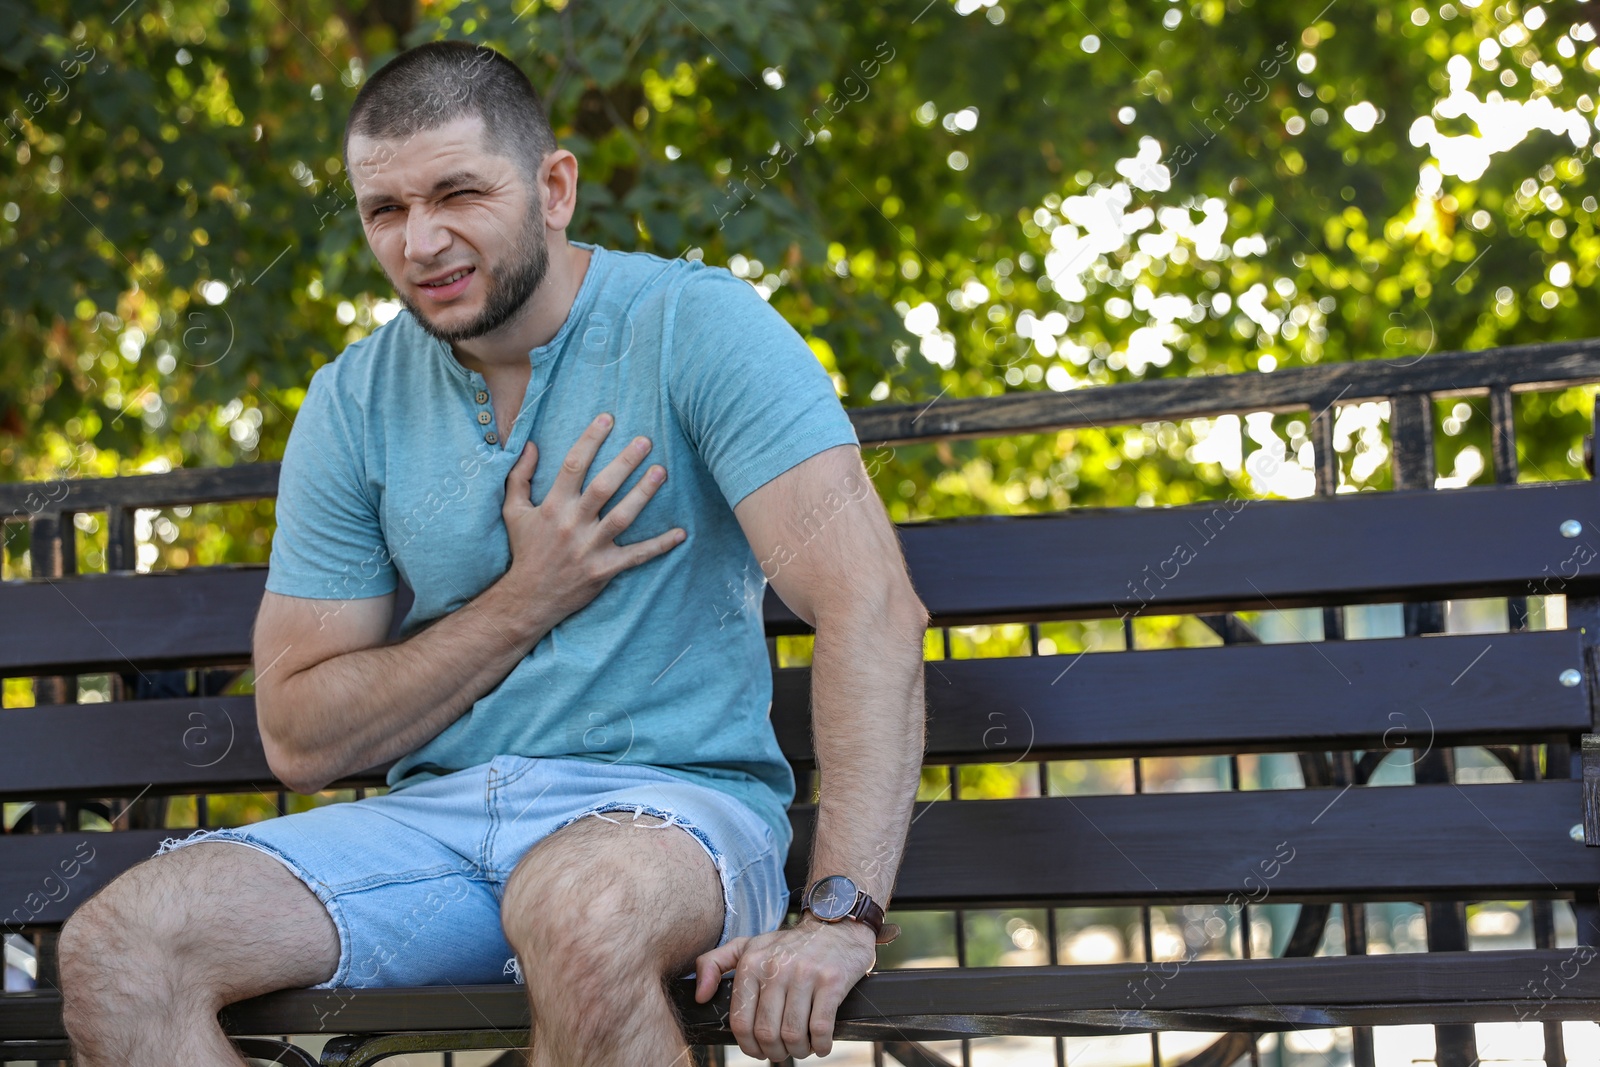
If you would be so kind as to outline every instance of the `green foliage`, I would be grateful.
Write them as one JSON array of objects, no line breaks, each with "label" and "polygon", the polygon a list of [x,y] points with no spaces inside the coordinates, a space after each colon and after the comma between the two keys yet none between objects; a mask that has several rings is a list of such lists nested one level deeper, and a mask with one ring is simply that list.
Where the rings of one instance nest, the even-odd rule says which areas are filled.
[{"label": "green foliage", "polygon": [[[809,338],[850,406],[1255,369],[1594,335],[1595,205],[1584,193],[1590,151],[1542,129],[1496,154],[1475,180],[1441,175],[1407,129],[1451,92],[1450,57],[1468,56],[1471,91],[1549,103],[1592,119],[1592,28],[1569,9],[1367,3],[1298,9],[1212,0],[1168,6],[1163,19],[1120,2],[1088,16],[1077,4],[894,3],[875,7],[760,2],[442,3],[352,11],[321,0],[281,8],[217,0],[141,1],[121,10],[2,0],[0,96],[7,167],[0,175],[0,265],[9,294],[0,318],[0,478],[42,478],[76,464],[99,473],[277,457],[310,372],[370,329],[388,286],[367,250],[337,156],[344,116],[363,77],[403,46],[438,37],[471,37],[510,52],[547,93],[559,139],[579,157],[584,184],[574,237],[733,265]],[[903,448],[878,466],[877,481],[896,519],[1106,503],[1174,503],[1263,490],[1238,463],[1193,460],[1206,425],[1130,427]],[[1526,477],[1570,477],[1591,394],[1523,402]],[[1112,217],[1152,216],[1117,243],[1084,244],[1086,199],[1128,193]],[[1486,455],[1481,404],[1468,437],[1439,450],[1442,474],[1466,444]],[[1382,457],[1384,429],[1376,417],[1344,445]],[[1472,133],[1470,120],[1438,118],[1440,133]]]}]

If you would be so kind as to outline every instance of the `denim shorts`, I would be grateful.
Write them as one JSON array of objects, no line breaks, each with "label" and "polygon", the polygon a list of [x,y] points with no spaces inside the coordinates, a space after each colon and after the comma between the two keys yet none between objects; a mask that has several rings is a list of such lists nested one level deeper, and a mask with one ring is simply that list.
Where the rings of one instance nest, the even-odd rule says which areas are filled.
[{"label": "denim shorts", "polygon": [[775,930],[782,924],[791,898],[772,829],[747,805],[728,795],[649,766],[613,764],[577,759],[500,755],[489,762],[388,793],[320,807],[235,828],[198,830],[184,839],[166,838],[155,856],[195,843],[233,840],[277,858],[321,899],[339,932],[340,956],[334,975],[313,989],[510,983],[523,981],[515,955],[502,930],[500,911],[508,877],[522,856],[538,841],[588,814],[623,823],[643,813],[666,821],[637,825],[654,831],[676,825],[691,833],[713,860],[723,886],[725,914],[720,943]]}]

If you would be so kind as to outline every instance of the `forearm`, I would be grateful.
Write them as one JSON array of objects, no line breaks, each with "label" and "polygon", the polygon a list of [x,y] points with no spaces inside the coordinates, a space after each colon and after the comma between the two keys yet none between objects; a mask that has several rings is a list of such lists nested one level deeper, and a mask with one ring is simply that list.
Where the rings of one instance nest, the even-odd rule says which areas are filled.
[{"label": "forearm", "polygon": [[807,884],[828,874],[846,874],[878,902],[886,906],[903,854],[925,746],[925,722],[923,644],[927,615],[915,598],[870,611],[855,606],[835,616],[819,614],[812,666],[813,736],[821,779],[817,820]]},{"label": "forearm", "polygon": [[[264,735],[270,720],[274,745],[299,779],[292,786],[310,793],[341,777],[406,755],[437,735],[506,677],[550,630],[552,625],[531,617],[517,590],[503,578],[466,605],[400,643],[344,653],[271,681],[269,692],[275,715],[261,715]],[[258,683],[258,704],[267,696]]]}]

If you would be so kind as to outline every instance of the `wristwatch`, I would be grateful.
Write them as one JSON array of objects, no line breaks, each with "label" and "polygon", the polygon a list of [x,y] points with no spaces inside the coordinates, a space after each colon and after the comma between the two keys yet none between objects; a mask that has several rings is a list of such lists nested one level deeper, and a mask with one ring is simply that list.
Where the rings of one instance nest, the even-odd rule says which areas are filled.
[{"label": "wristwatch", "polygon": [[818,879],[806,890],[801,903],[801,910],[810,912],[821,921],[834,923],[849,919],[865,923],[874,930],[876,944],[887,944],[898,936],[901,928],[896,924],[883,922],[884,912],[881,906],[845,875],[830,875]]}]

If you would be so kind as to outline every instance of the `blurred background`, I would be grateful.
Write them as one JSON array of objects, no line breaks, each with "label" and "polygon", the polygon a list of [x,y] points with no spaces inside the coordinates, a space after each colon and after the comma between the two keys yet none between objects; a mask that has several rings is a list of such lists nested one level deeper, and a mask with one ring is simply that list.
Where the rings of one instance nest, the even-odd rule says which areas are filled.
[{"label": "blurred background", "polygon": [[[777,0],[379,0],[134,0],[0,3],[0,481],[99,476],[279,459],[311,372],[400,310],[366,245],[338,155],[346,112],[365,77],[405,46],[443,37],[479,40],[514,56],[546,98],[559,141],[579,157],[582,183],[572,238],[721,265],[749,281],[804,336],[849,408],[1195,375],[1268,373],[1333,361],[1416,362],[1435,352],[1600,336],[1593,148],[1600,91],[1600,3],[1366,2],[916,0],[865,5]],[[1262,414],[871,450],[876,485],[895,520],[1312,494],[1310,429],[1304,416]],[[1296,908],[1265,904],[1242,931],[1234,908],[1152,909],[1148,947],[1138,909],[1056,909],[1056,949],[1067,963],[1220,956],[1281,951]],[[139,570],[267,560],[272,503],[139,511]],[[1595,387],[1515,394],[1522,481],[1578,479]],[[1133,791],[1132,762],[1022,762],[956,771],[962,798]],[[1071,653],[1124,648],[1120,624],[1047,623],[1032,650],[1025,627],[975,627],[930,635],[929,657]],[[1140,761],[1146,790],[1297,788],[1294,756]],[[1488,481],[1488,400],[1464,398],[1437,406],[1437,486]],[[1337,409],[1341,492],[1388,489],[1388,405],[1362,402]],[[964,913],[967,961],[984,966],[1046,961],[1044,912]],[[906,935],[879,954],[883,967],[953,964],[954,918],[949,913],[901,913]],[[1270,1064],[1348,1064],[1347,1031],[1264,1037],[1258,1054]],[[1473,907],[1473,947],[1532,946],[1525,901]],[[1421,908],[1399,904],[1368,908],[1372,952],[1423,950]],[[1137,618],[1137,648],[1218,643],[1195,618]],[[1150,1063],[1150,1039],[1072,1039],[1074,1064]],[[1480,1026],[1484,1060],[1540,1062],[1539,1037]],[[945,1053],[975,1063],[1024,1063],[1050,1043],[995,1039]],[[1379,1063],[1427,1061],[1430,1028],[1378,1030]],[[275,815],[271,796],[207,797],[213,826]],[[1264,640],[1304,640],[1319,631],[1315,612],[1250,616]],[[1504,629],[1504,601],[1451,604],[1451,630]],[[1349,609],[1350,637],[1400,634],[1398,605]],[[78,515],[79,570],[105,569],[105,530]],[[27,525],[7,525],[0,578],[29,573]],[[1600,1029],[1567,1024],[1570,1062],[1600,1062]],[[1486,753],[1461,750],[1462,780],[1510,777]],[[1155,1054],[1173,1064],[1210,1042],[1204,1035],[1165,1035]],[[1565,626],[1559,597],[1530,597],[1532,628]],[[32,966],[19,941],[8,954],[6,988],[26,988]],[[809,639],[781,638],[782,665],[809,663]],[[172,799],[167,825],[196,825],[194,802]],[[6,681],[5,707],[31,703],[27,680]],[[951,776],[929,768],[923,798],[947,795]],[[830,1061],[870,1064],[871,1053],[842,1044]],[[1343,951],[1336,911],[1321,951]],[[290,811],[351,797],[291,797]],[[82,699],[109,692],[107,680],[87,677]]]}]

